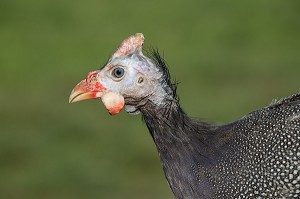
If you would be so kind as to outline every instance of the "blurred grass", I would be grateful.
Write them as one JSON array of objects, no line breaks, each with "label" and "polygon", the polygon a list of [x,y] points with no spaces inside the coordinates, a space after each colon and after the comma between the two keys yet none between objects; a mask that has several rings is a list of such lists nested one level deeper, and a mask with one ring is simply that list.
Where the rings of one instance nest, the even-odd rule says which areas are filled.
[{"label": "blurred grass", "polygon": [[68,104],[68,97],[73,86],[90,71],[99,68],[124,38],[136,32],[143,32],[146,38],[145,46],[154,46],[160,49],[170,66],[171,73],[180,83],[178,90],[183,108],[192,116],[220,123],[230,122],[253,110],[265,106],[273,99],[289,95],[300,91],[299,81],[300,67],[300,2],[295,0],[282,1],[278,0],[242,1],[235,0],[213,1],[127,1],[89,0],[85,1],[31,0],[1,0],[0,5],[0,131],[0,198],[17,199],[33,199],[37,198],[50,199],[114,198],[149,199],[172,198],[161,168],[154,144],[139,116],[129,116],[125,112],[113,117],[108,116],[103,106],[96,101],[89,101],[78,104]]}]

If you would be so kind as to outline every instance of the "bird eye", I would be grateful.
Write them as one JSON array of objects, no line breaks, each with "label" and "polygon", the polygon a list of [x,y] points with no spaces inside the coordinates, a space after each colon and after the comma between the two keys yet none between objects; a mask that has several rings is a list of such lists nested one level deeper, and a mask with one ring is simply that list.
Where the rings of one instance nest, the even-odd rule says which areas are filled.
[{"label": "bird eye", "polygon": [[113,76],[116,78],[121,78],[124,74],[125,72],[123,68],[119,67],[118,67],[114,69],[113,68],[112,75]]}]

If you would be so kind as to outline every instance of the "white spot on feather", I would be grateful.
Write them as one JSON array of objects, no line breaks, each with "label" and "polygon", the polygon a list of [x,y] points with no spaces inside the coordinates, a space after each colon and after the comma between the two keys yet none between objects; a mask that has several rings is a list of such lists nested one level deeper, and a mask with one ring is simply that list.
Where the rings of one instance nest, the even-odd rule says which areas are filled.
[{"label": "white spot on feather", "polygon": [[291,121],[300,120],[300,113],[293,115],[287,118],[288,121]]}]

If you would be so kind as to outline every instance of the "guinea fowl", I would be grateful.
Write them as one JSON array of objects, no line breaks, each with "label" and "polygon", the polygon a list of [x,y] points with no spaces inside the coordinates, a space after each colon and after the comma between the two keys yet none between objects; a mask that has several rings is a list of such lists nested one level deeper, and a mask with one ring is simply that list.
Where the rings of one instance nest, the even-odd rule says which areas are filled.
[{"label": "guinea fowl", "polygon": [[141,114],[156,145],[165,175],[176,199],[221,198],[300,198],[300,94],[296,94],[273,103],[259,110],[254,111],[238,120],[226,125],[214,125],[189,118],[180,107],[176,93],[176,85],[171,82],[169,73],[164,60],[155,49],[147,52],[148,57],[142,53],[142,46],[145,38],[140,32],[124,40],[116,51],[101,69],[92,72],[74,88],[70,96],[70,102],[75,102],[87,99],[100,98],[108,110],[110,114],[116,114],[121,111],[124,106],[126,111],[131,114]]}]

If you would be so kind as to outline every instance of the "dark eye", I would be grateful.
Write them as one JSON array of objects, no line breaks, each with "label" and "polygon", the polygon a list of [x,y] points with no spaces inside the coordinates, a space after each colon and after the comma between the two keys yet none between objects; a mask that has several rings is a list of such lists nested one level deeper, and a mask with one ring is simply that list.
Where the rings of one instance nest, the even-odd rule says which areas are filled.
[{"label": "dark eye", "polygon": [[121,78],[124,74],[125,72],[123,68],[119,67],[118,67],[114,69],[113,68],[112,75],[116,78]]}]

